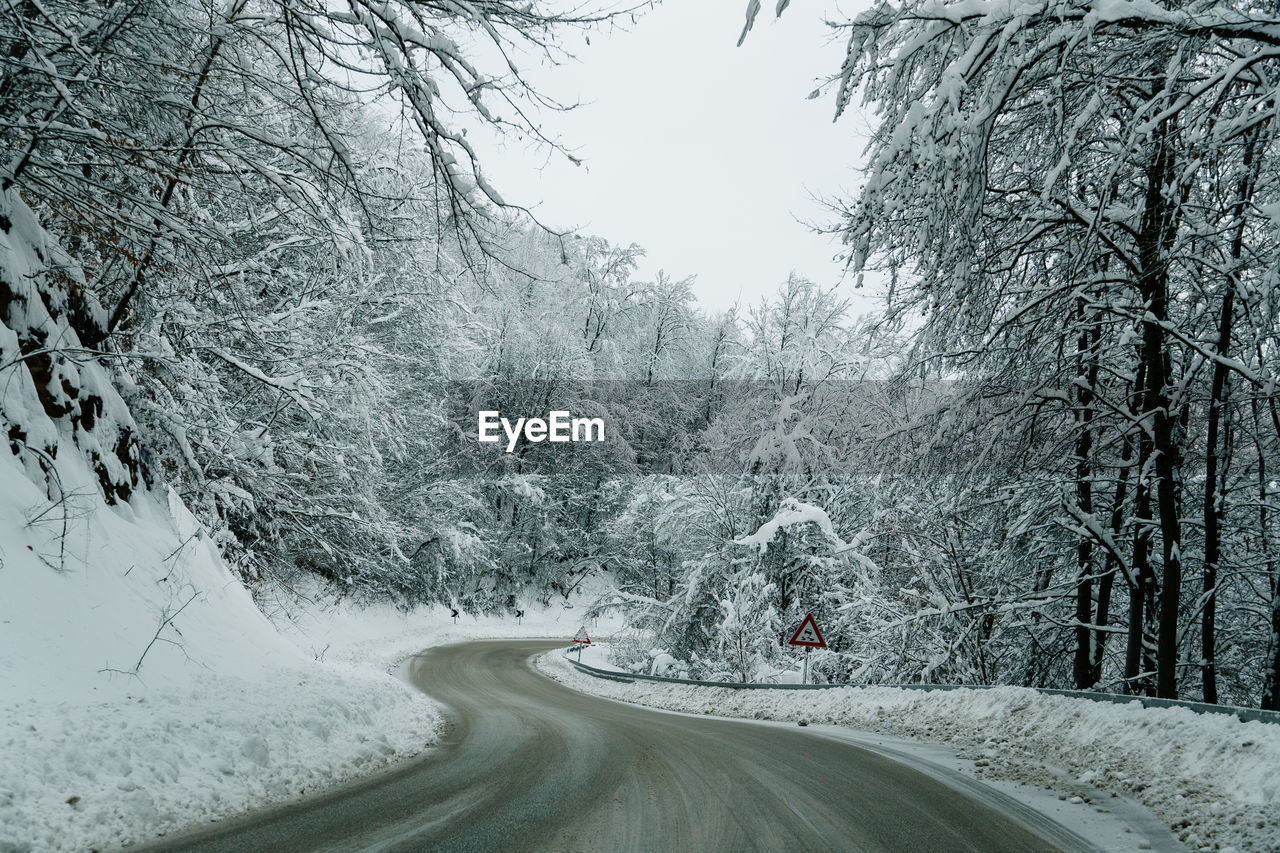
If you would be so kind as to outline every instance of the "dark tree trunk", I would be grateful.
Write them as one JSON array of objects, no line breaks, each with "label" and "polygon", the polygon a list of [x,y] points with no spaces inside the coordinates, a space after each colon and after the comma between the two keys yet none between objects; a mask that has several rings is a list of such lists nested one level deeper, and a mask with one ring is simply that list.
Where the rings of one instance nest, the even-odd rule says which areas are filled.
[{"label": "dark tree trunk", "polygon": [[[1120,568],[1120,561],[1117,555],[1108,550],[1105,571],[1099,583],[1096,623],[1097,627],[1094,643],[1092,666],[1092,677],[1094,684],[1101,680],[1103,660],[1108,633],[1105,629],[1109,624],[1110,607],[1115,577]],[[1133,442],[1129,436],[1125,436],[1122,443],[1120,471],[1116,487],[1110,520],[1111,539],[1118,546],[1124,523],[1124,512]]]},{"label": "dark tree trunk", "polygon": [[[1206,462],[1203,511],[1204,529],[1203,607],[1201,613],[1201,632],[1202,646],[1201,667],[1204,702],[1216,705],[1218,698],[1215,664],[1216,636],[1216,595],[1218,571],[1221,558],[1221,530],[1224,513],[1223,498],[1229,455],[1229,441],[1223,440],[1222,434],[1228,431],[1230,424],[1224,424],[1229,390],[1227,367],[1220,362],[1214,365],[1208,413]],[[1218,354],[1225,356],[1229,350],[1234,302],[1234,282],[1230,282],[1222,300],[1218,341]]]},{"label": "dark tree trunk", "polygon": [[[1266,564],[1272,598],[1268,653],[1260,706],[1264,710],[1280,711],[1280,572],[1271,551],[1268,530],[1268,479],[1265,448],[1262,438],[1261,421],[1258,411],[1258,402],[1255,397],[1251,402],[1254,426],[1254,438],[1257,448],[1257,479],[1259,518],[1259,535],[1261,551],[1266,557]],[[1273,424],[1277,421],[1273,408]],[[1280,435],[1280,425],[1275,431]]]},{"label": "dark tree trunk", "polygon": [[[1218,570],[1221,557],[1221,529],[1224,512],[1222,493],[1226,479],[1228,443],[1220,439],[1229,391],[1227,367],[1221,363],[1216,363],[1213,372],[1209,407],[1204,502],[1204,538],[1203,605],[1201,615],[1203,701],[1216,705],[1218,698],[1215,664],[1216,636],[1216,594]],[[1223,298],[1219,328],[1218,353],[1225,356],[1229,348],[1234,300],[1234,283],[1230,283]]]},{"label": "dark tree trunk", "polygon": [[1151,534],[1152,527],[1150,490],[1143,478],[1143,472],[1152,451],[1150,439],[1143,433],[1139,439],[1138,476],[1135,491],[1135,524],[1132,559],[1133,585],[1130,590],[1129,618],[1124,676],[1126,693],[1150,694],[1148,649],[1145,636],[1149,611],[1148,601],[1152,596],[1155,583],[1154,573],[1150,564]]},{"label": "dark tree trunk", "polygon": [[[1093,511],[1092,486],[1092,421],[1093,391],[1097,378],[1096,332],[1092,339],[1084,323],[1084,312],[1082,303],[1078,308],[1081,326],[1077,343],[1076,374],[1085,380],[1076,384],[1076,414],[1077,432],[1075,450],[1076,503],[1082,517],[1090,517]],[[1073,665],[1074,682],[1077,689],[1087,689],[1097,683],[1093,671],[1094,650],[1092,646],[1093,602],[1093,534],[1086,531],[1079,534],[1077,542],[1077,564],[1075,650]]]},{"label": "dark tree trunk", "polygon": [[1271,611],[1271,626],[1269,643],[1270,657],[1268,668],[1264,676],[1264,687],[1260,707],[1265,710],[1280,711],[1280,578],[1274,572],[1271,577],[1272,596]]},{"label": "dark tree trunk", "polygon": [[1146,309],[1142,327],[1146,374],[1143,415],[1151,435],[1155,469],[1154,495],[1162,543],[1163,573],[1159,602],[1156,692],[1160,698],[1177,698],[1178,633],[1182,580],[1181,531],[1175,482],[1180,461],[1175,432],[1177,424],[1172,409],[1170,382],[1171,367],[1165,323],[1168,319],[1168,253],[1177,229],[1178,198],[1170,196],[1177,180],[1173,155],[1174,119],[1162,120],[1152,137],[1154,150],[1147,168],[1143,216],[1137,243],[1140,269],[1137,284]]},{"label": "dark tree trunk", "polygon": [[[1151,615],[1155,582],[1154,573],[1150,564],[1151,534],[1153,525],[1148,467],[1152,452],[1151,437],[1144,428],[1137,431],[1137,457],[1134,469],[1134,520],[1128,626],[1124,675],[1124,693],[1151,695],[1150,674],[1153,668],[1149,658],[1148,621]],[[1142,410],[1143,390],[1146,385],[1146,363],[1143,346],[1138,347],[1138,366],[1133,394],[1130,403],[1130,414],[1136,417]]]}]

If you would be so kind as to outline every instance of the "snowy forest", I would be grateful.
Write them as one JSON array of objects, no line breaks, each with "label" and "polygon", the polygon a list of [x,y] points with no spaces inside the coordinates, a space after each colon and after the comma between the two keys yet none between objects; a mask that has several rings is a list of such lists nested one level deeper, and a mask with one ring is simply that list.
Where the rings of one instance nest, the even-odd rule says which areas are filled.
[{"label": "snowy forest", "polygon": [[[815,90],[837,117],[858,103],[875,119],[855,193],[829,197],[827,229],[841,239],[846,281],[781,280],[772,297],[717,313],[698,306],[688,277],[638,274],[644,248],[551,229],[484,176],[485,140],[515,138],[568,157],[553,128],[561,104],[520,73],[525,64],[570,62],[569,35],[608,38],[646,8],[575,8],[549,0],[10,0],[0,15],[0,415],[10,451],[49,500],[32,522],[65,532],[95,499],[119,507],[141,490],[175,489],[264,608],[286,601],[301,580],[320,576],[339,596],[495,612],[571,594],[589,576],[612,588],[593,607],[623,612],[634,637],[619,663],[646,667],[660,653],[697,678],[754,681],[777,671],[789,632],[812,611],[831,646],[812,660],[819,678],[837,682],[1007,684],[1145,694],[1280,709],[1280,17],[1273,3],[1097,0],[902,0],[829,22],[848,55]],[[476,406],[529,417],[561,407],[608,423],[603,445],[482,450],[475,442]],[[63,488],[54,461],[60,437],[72,440],[97,478],[98,496]],[[847,297],[866,274],[889,282],[880,313],[856,315]],[[761,2],[725,27],[750,39]],[[40,555],[52,573],[65,569],[56,543]]]}]

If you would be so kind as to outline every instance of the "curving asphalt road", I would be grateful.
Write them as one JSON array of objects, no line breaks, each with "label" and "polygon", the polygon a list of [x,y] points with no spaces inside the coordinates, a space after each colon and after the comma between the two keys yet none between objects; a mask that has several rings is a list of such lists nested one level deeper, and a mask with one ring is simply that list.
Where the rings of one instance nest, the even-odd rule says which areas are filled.
[{"label": "curving asphalt road", "polygon": [[932,851],[997,853],[1088,849],[1082,839],[995,793],[976,797],[875,752],[815,736],[797,728],[667,714],[581,694],[534,672],[528,658],[564,642],[526,641],[477,642],[428,650],[409,662],[412,683],[448,706],[450,727],[444,741],[424,759],[357,784],[166,839],[146,850],[221,851],[613,851]]}]

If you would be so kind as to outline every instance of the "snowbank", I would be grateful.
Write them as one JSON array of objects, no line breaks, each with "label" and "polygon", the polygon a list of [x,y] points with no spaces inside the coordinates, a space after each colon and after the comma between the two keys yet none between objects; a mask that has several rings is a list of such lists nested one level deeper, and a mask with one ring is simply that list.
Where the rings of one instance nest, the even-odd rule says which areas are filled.
[{"label": "snowbank", "polygon": [[1244,723],[1224,715],[1199,715],[1185,709],[1152,709],[1040,694],[1033,690],[1012,687],[989,690],[920,691],[870,687],[814,691],[742,690],[640,681],[626,683],[594,678],[573,668],[556,652],[539,658],[539,667],[551,677],[584,692],[676,711],[746,718],[827,723],[901,736],[947,742],[978,754],[981,774],[1041,784],[1055,779],[1057,767],[1082,784],[1135,797],[1159,816],[1190,849],[1280,851],[1280,726],[1257,722]]},{"label": "snowbank", "polygon": [[4,707],[0,743],[0,850],[80,850],[125,844],[272,801],[283,801],[354,775],[381,769],[397,758],[412,756],[436,740],[438,716],[424,698],[387,676],[329,672],[318,666],[282,667],[252,679],[221,674],[185,691],[140,690],[137,696],[99,705],[48,704],[32,700]]},{"label": "snowbank", "polygon": [[68,501],[53,506],[10,457],[0,453],[0,550],[0,849],[82,849],[143,839],[149,834],[246,807],[262,797],[281,799],[328,780],[380,767],[397,756],[413,754],[435,738],[437,715],[421,696],[385,673],[320,668],[273,628],[175,497],[166,508],[152,495],[136,492],[129,504],[106,507],[77,453],[60,454],[59,470]]},{"label": "snowbank", "polygon": [[[402,614],[391,607],[301,607],[285,631],[293,656],[284,665],[260,664],[242,674],[203,670],[197,683],[131,681],[131,693],[91,704],[30,698],[0,707],[0,850],[76,850],[135,842],[191,825],[293,798],[414,756],[437,741],[441,718],[433,702],[386,671],[422,648],[470,638],[572,635],[582,620],[577,611],[554,608],[516,623],[514,619],[460,617],[456,626],[441,607]],[[299,646],[316,659],[298,654]]]}]

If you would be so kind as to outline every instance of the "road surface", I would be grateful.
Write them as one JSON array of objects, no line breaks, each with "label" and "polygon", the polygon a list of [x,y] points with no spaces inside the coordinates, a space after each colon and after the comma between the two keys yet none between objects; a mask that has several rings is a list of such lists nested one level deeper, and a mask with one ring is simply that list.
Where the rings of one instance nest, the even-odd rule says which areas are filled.
[{"label": "road surface", "polygon": [[996,853],[1087,849],[1081,839],[996,793],[974,797],[883,755],[809,734],[804,729],[667,714],[581,694],[534,672],[528,658],[564,643],[507,640],[434,648],[409,661],[411,682],[448,706],[449,733],[423,760],[356,784],[166,839],[145,849],[197,851],[592,851],[880,851]]}]

